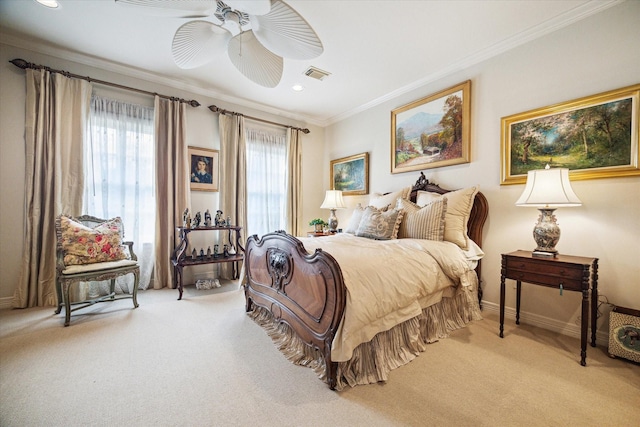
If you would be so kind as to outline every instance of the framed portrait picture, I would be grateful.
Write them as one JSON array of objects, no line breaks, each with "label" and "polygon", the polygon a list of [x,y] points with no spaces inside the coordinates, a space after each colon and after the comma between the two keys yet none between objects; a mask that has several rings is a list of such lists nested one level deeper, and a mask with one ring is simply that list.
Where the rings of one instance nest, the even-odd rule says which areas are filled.
[{"label": "framed portrait picture", "polygon": [[470,163],[470,132],[471,80],[457,85],[398,108],[391,111],[391,173],[398,173],[466,163]]},{"label": "framed portrait picture", "polygon": [[341,190],[344,195],[365,195],[369,193],[369,154],[367,152],[330,161],[331,190]]},{"label": "framed portrait picture", "polygon": [[214,150],[188,146],[188,151],[190,166],[190,189],[193,191],[219,191],[219,150]]},{"label": "framed portrait picture", "polygon": [[638,142],[639,124],[639,101],[640,84],[501,118],[501,184],[525,184],[528,170],[542,169],[546,166],[568,168],[571,180],[575,180],[640,175]]}]

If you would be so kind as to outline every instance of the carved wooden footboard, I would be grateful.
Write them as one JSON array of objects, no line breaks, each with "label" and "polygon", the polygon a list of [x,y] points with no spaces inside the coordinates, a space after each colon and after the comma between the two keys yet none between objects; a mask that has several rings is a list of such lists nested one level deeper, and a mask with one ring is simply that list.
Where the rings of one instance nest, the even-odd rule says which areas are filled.
[{"label": "carved wooden footboard", "polygon": [[248,280],[245,288],[246,312],[253,311],[253,303],[269,310],[277,321],[284,322],[292,328],[300,339],[323,354],[326,364],[326,376],[330,388],[334,390],[336,383],[337,363],[331,361],[331,346],[344,310],[346,292],[340,267],[333,257],[320,249],[311,254],[307,253],[301,241],[283,231],[278,231],[259,238],[254,235],[248,239],[245,255],[245,266]]}]

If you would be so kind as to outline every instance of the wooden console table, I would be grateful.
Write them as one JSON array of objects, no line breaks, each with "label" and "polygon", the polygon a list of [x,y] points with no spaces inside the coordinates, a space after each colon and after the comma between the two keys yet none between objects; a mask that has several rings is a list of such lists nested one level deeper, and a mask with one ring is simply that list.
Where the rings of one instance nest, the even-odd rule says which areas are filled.
[{"label": "wooden console table", "polygon": [[[174,286],[178,288],[179,292],[179,296],[178,300],[182,300],[183,290],[183,279],[182,272],[184,267],[206,264],[217,263],[233,263],[233,278],[237,279],[239,274],[238,263],[244,259],[244,249],[240,242],[240,234],[243,227],[235,226],[212,226],[208,227],[186,228],[188,227],[175,227],[180,237],[180,242],[175,249],[172,255],[171,261],[174,268]],[[226,256],[222,252],[217,256],[186,256],[185,253],[189,245],[188,237],[190,232],[200,232],[203,231],[228,231],[227,239],[230,244],[233,244],[232,236],[232,232],[235,232],[235,254]]]},{"label": "wooden console table", "polygon": [[516,280],[516,324],[519,324],[521,292],[521,281],[542,286],[558,288],[561,296],[564,290],[582,292],[581,335],[581,365],[586,367],[586,347],[589,318],[589,293],[591,289],[591,346],[596,347],[597,297],[598,259],[594,258],[563,255],[558,255],[554,258],[544,258],[534,257],[530,251],[517,251],[502,255],[501,281],[500,296],[500,337],[503,338],[504,313],[505,301],[505,279]]}]

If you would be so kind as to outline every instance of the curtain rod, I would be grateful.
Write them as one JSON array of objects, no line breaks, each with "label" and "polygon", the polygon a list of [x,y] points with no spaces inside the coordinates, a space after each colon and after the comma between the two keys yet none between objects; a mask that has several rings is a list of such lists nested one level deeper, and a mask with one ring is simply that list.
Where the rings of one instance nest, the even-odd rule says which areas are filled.
[{"label": "curtain rod", "polygon": [[228,110],[222,109],[214,105],[210,105],[208,108],[214,113],[236,115],[240,115],[252,120],[256,121],[270,124],[289,128],[301,131],[305,134],[309,134],[310,130],[306,128],[300,128],[293,126],[283,124],[258,118],[242,114]]},{"label": "curtain rod", "polygon": [[52,73],[57,73],[65,76],[84,80],[131,91],[160,97],[166,99],[173,100],[177,100],[181,102],[186,103],[193,107],[197,107],[201,105],[197,100],[187,100],[175,97],[173,97],[139,89],[113,83],[101,80],[91,78],[91,77],[74,74],[66,71],[53,69],[49,67],[28,62],[22,59],[14,59],[9,62],[21,69],[43,69]]}]

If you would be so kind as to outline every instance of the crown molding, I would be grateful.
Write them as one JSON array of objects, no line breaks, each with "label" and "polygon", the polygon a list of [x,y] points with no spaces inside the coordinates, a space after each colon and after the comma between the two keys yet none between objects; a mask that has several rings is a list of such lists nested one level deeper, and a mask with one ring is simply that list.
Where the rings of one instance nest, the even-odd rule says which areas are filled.
[{"label": "crown molding", "polygon": [[336,123],[354,115],[427,85],[454,73],[465,69],[522,45],[551,33],[591,16],[599,13],[613,6],[623,3],[628,0],[593,0],[562,14],[550,19],[545,22],[523,31],[516,35],[466,57],[440,70],[410,84],[393,91],[351,110],[329,118],[325,122],[325,126]]}]

